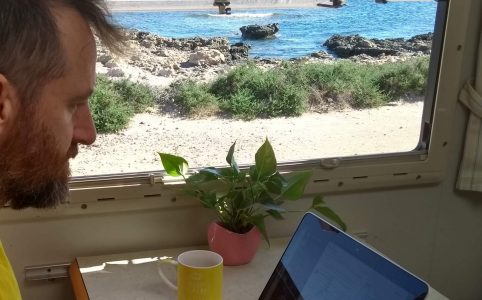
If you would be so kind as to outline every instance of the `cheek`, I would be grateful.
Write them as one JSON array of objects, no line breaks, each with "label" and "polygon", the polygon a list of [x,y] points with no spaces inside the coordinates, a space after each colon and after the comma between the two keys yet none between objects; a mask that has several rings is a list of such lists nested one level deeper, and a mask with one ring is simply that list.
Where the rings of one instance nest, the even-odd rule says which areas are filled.
[{"label": "cheek", "polygon": [[66,113],[61,115],[63,116],[57,119],[52,119],[53,122],[47,125],[50,131],[50,135],[54,137],[57,144],[57,148],[60,153],[63,154],[68,152],[70,147],[72,143],[73,129],[73,124],[72,115]]}]

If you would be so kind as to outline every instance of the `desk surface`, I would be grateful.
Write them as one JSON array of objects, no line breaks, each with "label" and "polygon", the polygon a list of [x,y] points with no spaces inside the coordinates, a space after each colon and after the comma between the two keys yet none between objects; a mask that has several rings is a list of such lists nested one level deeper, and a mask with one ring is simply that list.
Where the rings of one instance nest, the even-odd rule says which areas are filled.
[{"label": "desk surface", "polygon": [[[176,299],[176,293],[163,283],[157,271],[157,259],[164,256],[175,257],[182,252],[196,247],[169,249],[160,250],[77,258],[71,266],[70,273],[76,299],[105,300],[141,299],[145,300]],[[252,262],[248,265],[232,267],[225,266],[223,274],[223,299],[236,300],[254,300],[258,298],[283,252],[289,239],[272,239],[270,249],[265,246],[261,246]],[[430,288],[427,300],[446,300],[447,298]],[[173,269],[170,277],[175,278],[175,273]],[[206,248],[203,246],[196,249]]]}]

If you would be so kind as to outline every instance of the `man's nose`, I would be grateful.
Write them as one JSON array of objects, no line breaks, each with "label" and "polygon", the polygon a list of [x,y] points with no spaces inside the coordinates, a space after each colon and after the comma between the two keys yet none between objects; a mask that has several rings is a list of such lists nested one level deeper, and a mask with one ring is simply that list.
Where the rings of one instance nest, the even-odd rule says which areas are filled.
[{"label": "man's nose", "polygon": [[93,143],[96,139],[96,131],[95,127],[90,110],[88,106],[89,105],[85,105],[78,109],[75,118],[74,122],[73,142],[82,144],[89,145]]}]

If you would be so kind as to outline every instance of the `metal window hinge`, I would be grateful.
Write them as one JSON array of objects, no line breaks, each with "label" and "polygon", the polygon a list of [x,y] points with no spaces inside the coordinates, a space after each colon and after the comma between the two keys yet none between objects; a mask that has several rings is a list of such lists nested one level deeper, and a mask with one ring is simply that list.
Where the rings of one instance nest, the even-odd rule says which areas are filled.
[{"label": "metal window hinge", "polygon": [[70,263],[58,263],[60,264],[44,265],[32,266],[28,266],[24,267],[25,279],[29,281],[47,280],[52,279],[69,277],[69,269]]}]

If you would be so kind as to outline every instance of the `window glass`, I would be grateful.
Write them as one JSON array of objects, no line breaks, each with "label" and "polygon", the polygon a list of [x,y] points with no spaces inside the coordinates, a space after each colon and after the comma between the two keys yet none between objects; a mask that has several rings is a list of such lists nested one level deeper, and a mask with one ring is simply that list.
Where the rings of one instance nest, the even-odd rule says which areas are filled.
[{"label": "window glass", "polygon": [[430,59],[437,6],[436,1],[394,1],[356,0],[310,3],[301,1],[264,5],[241,0],[226,6],[221,2],[200,1],[195,7],[188,1],[110,1],[114,20],[129,30],[131,47],[124,57],[115,57],[99,44],[97,70],[98,74],[97,89],[91,99],[91,107],[99,133],[96,142],[90,146],[82,146],[77,157],[72,162],[72,176],[79,176],[162,170],[157,152],[165,152],[182,156],[194,167],[226,164],[225,158],[231,143],[237,142],[236,158],[240,164],[252,163],[257,149],[266,137],[270,140],[279,162],[331,157],[389,153],[410,151],[416,148],[420,139],[423,107],[434,99],[426,99],[427,85]]}]

